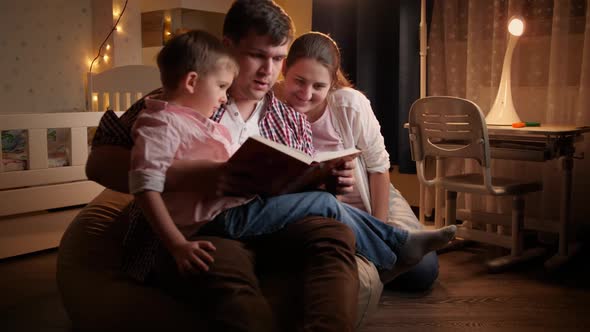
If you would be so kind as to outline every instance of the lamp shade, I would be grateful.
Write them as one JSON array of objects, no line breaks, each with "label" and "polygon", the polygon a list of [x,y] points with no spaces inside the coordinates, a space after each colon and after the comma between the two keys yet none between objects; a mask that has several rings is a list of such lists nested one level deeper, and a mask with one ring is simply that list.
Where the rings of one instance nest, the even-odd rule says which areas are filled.
[{"label": "lamp shade", "polygon": [[510,34],[508,44],[504,58],[499,88],[496,98],[490,111],[486,117],[486,123],[489,125],[511,125],[516,122],[521,122],[513,104],[511,89],[511,67],[513,52],[519,37],[523,34],[525,26],[524,21],[521,17],[513,17],[509,20],[508,29]]}]

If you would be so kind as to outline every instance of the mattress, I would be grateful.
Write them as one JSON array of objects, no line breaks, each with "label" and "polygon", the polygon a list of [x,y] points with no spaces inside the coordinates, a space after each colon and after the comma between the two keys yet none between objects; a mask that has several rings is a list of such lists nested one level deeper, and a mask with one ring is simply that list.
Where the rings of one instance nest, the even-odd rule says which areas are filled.
[{"label": "mattress", "polygon": [[[27,135],[25,130],[8,130],[2,132],[2,161],[4,172],[24,170],[27,169],[28,158],[27,149]],[[68,165],[68,153],[66,145],[67,141],[66,134],[66,129],[48,129],[47,139],[48,151],[48,167],[59,167]]]}]

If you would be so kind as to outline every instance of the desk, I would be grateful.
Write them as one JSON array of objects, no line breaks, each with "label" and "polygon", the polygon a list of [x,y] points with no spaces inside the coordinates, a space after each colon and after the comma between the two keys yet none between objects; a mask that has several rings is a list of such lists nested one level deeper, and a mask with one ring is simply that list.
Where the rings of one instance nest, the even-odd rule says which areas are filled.
[{"label": "desk", "polygon": [[[525,228],[530,229],[559,233],[559,248],[557,253],[545,263],[546,267],[551,269],[561,265],[578,249],[570,243],[570,222],[573,160],[575,152],[575,144],[583,139],[583,133],[590,131],[590,126],[583,127],[556,125],[544,125],[537,127],[514,128],[507,126],[495,126],[489,125],[488,129],[491,151],[491,157],[497,159],[522,160],[542,162],[555,159],[561,159],[561,182],[560,217],[558,223],[540,222],[525,222]],[[435,228],[444,226],[443,216],[444,190],[436,187],[435,194]],[[424,222],[424,209],[423,209],[425,189],[421,183],[420,190],[420,220]],[[436,165],[437,176],[444,174],[444,160],[437,160]],[[459,219],[472,217],[468,210],[459,210],[456,215]]]}]

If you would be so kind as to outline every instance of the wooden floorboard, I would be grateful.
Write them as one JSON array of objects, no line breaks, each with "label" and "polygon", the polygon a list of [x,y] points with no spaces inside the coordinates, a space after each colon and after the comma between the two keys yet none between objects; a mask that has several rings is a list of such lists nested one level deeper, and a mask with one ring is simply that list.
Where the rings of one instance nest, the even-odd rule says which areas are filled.
[{"label": "wooden floorboard", "polygon": [[590,331],[590,269],[587,263],[588,251],[583,252],[570,263],[560,270],[549,273],[543,267],[542,260],[533,261],[509,271],[497,274],[488,274],[484,262],[492,256],[494,251],[484,247],[475,247],[449,252],[440,256],[441,265],[439,279],[431,291],[424,294],[410,294],[397,291],[386,290],[382,296],[380,309],[361,331],[366,332],[399,331],[570,331]]},{"label": "wooden floorboard", "polygon": [[[548,273],[543,267],[542,260],[534,261],[507,272],[496,274],[488,274],[484,263],[494,251],[486,247],[468,247],[459,251],[448,252],[440,256],[441,266],[439,279],[431,291],[419,294],[402,292],[386,289],[382,297],[379,310],[360,331],[364,332],[417,331],[590,331],[590,278],[589,249],[583,249],[573,261],[556,272]],[[55,267],[57,252],[53,250],[11,259],[0,260],[0,331],[71,331],[70,324],[60,300],[55,283]]]}]

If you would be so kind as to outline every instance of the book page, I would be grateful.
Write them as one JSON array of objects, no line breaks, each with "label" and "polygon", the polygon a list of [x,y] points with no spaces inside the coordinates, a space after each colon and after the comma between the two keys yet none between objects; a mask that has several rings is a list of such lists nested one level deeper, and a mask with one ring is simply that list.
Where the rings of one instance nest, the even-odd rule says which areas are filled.
[{"label": "book page", "polygon": [[253,140],[273,148],[286,154],[296,159],[309,165],[313,161],[311,157],[303,152],[293,148],[287,146],[280,143],[275,142],[269,139],[265,138],[261,136],[256,135],[248,138],[248,140]]},{"label": "book page", "polygon": [[334,151],[318,152],[313,160],[319,163],[332,160],[337,159],[351,160],[358,156],[362,152],[355,148],[350,148],[344,150]]}]

